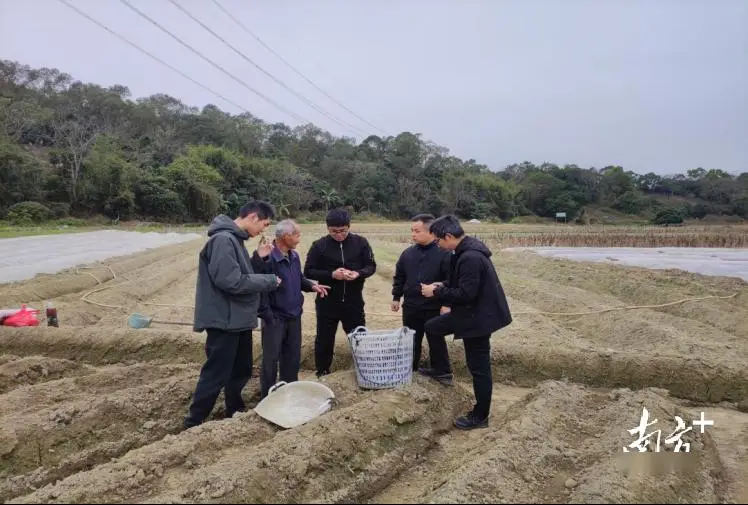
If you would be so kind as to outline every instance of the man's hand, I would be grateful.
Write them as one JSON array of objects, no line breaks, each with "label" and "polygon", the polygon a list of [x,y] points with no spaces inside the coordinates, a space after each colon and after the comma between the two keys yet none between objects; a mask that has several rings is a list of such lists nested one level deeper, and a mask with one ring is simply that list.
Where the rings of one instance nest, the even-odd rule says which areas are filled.
[{"label": "man's hand", "polygon": [[439,283],[427,284],[425,284],[421,283],[421,292],[423,296],[427,298],[431,298],[434,297],[434,292],[436,288],[437,288]]},{"label": "man's hand", "polygon": [[341,267],[333,272],[332,277],[337,280],[351,281],[357,279],[360,275],[358,272],[352,271]]},{"label": "man's hand", "polygon": [[278,276],[276,274],[276,280],[277,284],[276,285],[277,287],[281,285],[282,281],[282,279]]},{"label": "man's hand", "polygon": [[345,279],[351,281],[357,279],[360,275],[358,272],[354,271],[346,270],[345,275]]},{"label": "man's hand", "polygon": [[391,310],[394,312],[398,312],[400,308],[400,302],[398,301],[393,301],[391,304]]},{"label": "man's hand", "polygon": [[314,284],[312,287],[312,291],[320,295],[320,297],[324,298],[328,293],[329,288],[330,290],[330,286],[318,284]]},{"label": "man's hand", "polygon": [[441,315],[446,314],[451,312],[451,311],[450,307],[444,306],[440,308],[440,313]]},{"label": "man's hand", "polygon": [[260,257],[264,259],[268,257],[271,253],[273,248],[272,243],[270,243],[266,240],[264,235],[261,236],[259,244],[257,248],[257,252]]}]

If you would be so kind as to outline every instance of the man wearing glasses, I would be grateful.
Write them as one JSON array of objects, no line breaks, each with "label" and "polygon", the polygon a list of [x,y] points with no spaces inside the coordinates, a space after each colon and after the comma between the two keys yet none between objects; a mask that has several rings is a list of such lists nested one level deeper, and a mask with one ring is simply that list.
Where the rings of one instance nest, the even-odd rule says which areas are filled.
[{"label": "man wearing glasses", "polygon": [[304,271],[305,277],[331,287],[326,297],[317,296],[316,300],[317,330],[315,342],[315,356],[316,374],[318,378],[330,373],[338,324],[341,323],[346,334],[352,331],[358,326],[365,326],[363,291],[364,281],[375,273],[376,265],[372,248],[364,237],[350,232],[350,215],[344,209],[334,209],[329,211],[326,220],[328,235],[317,240],[313,243],[307,255]]}]

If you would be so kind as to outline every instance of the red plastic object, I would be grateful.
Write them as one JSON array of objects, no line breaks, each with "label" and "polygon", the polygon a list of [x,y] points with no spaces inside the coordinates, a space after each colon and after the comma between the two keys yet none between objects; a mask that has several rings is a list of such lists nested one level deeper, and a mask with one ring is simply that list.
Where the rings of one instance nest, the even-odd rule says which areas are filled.
[{"label": "red plastic object", "polygon": [[5,326],[19,327],[36,326],[40,325],[37,316],[40,311],[33,309],[31,310],[27,309],[25,304],[23,304],[21,310],[3,320],[2,324]]}]

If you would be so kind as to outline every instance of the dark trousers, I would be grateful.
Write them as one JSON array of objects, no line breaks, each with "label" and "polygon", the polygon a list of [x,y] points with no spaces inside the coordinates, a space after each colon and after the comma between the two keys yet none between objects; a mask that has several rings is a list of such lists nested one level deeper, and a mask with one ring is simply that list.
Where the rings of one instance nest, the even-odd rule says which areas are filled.
[{"label": "dark trousers", "polygon": [[[490,346],[490,335],[462,338],[464,346],[467,365],[473,379],[473,385],[476,404],[473,410],[474,415],[480,419],[487,418],[490,412],[493,385],[492,376]],[[451,314],[447,313],[427,322],[425,330],[427,335],[439,335],[444,336],[455,333],[454,319]]]},{"label": "dark trousers", "polygon": [[242,391],[251,377],[252,367],[252,331],[232,332],[208,328],[205,349],[207,359],[201,370],[188,415],[184,422],[186,428],[202,424],[210,414],[222,389],[224,390],[226,413],[226,417],[231,417],[234,413],[247,410],[242,397]]},{"label": "dark trousers", "polygon": [[298,374],[300,366],[301,342],[302,338],[301,327],[301,316],[291,319],[275,318],[271,324],[263,324],[262,333],[262,349],[263,353],[260,379],[261,397],[267,396],[269,389],[278,381],[278,373],[280,365],[280,381],[290,383],[298,380]]},{"label": "dark trousers", "polygon": [[[403,306],[403,325],[415,331],[414,336],[413,361],[413,370],[418,370],[422,352],[422,344],[426,322],[441,315],[439,309],[419,309],[411,307]],[[451,373],[451,369],[446,341],[443,335],[435,336],[427,334],[426,336],[429,347],[429,351],[430,367],[435,371],[442,374]]]},{"label": "dark trousers", "polygon": [[315,363],[317,374],[329,373],[333,360],[335,341],[338,323],[342,323],[343,328],[346,333],[351,333],[357,326],[366,326],[363,302],[357,304],[349,303],[316,303],[316,319],[317,325],[315,343]]}]

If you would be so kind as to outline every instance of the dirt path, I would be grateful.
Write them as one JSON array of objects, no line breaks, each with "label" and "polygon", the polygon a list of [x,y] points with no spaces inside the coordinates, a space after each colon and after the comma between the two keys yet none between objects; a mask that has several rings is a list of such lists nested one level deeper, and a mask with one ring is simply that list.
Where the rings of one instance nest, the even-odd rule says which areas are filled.
[{"label": "dirt path", "polygon": [[[330,494],[355,500],[399,472],[404,467],[403,458],[406,453],[410,458],[428,446],[434,433],[446,430],[444,412],[456,413],[463,405],[465,399],[454,391],[446,396],[438,385],[424,381],[406,391],[391,391],[366,395],[359,401],[349,406],[344,402],[336,408],[335,415],[324,416],[296,430],[280,431],[271,428],[252,413],[222,422],[237,428],[222,430],[213,423],[131,452],[119,460],[73,476],[57,484],[11,502],[16,503],[149,501],[156,503],[214,500],[245,502],[289,501],[294,497],[311,500]],[[357,389],[352,374],[345,373],[347,383],[337,382],[346,389]],[[248,437],[247,428],[255,434]]]},{"label": "dirt path", "polygon": [[[407,503],[421,503],[424,496],[436,490],[446,482],[446,476],[458,471],[467,461],[472,453],[484,445],[488,435],[503,429],[502,421],[511,408],[517,408],[532,393],[533,389],[505,386],[494,387],[492,402],[492,418],[488,429],[465,432],[451,430],[438,438],[432,448],[426,453],[418,456],[411,466],[389,486],[369,499],[368,503],[384,504]],[[467,392],[472,390],[469,383],[460,383],[457,385]]]},{"label": "dirt path", "polygon": [[19,486],[27,489],[32,486],[38,486],[108,460],[132,449],[161,439],[165,434],[177,432],[181,428],[180,417],[185,411],[199,368],[194,365],[172,365],[166,366],[135,365],[103,368],[82,377],[61,379],[19,388],[0,396],[0,425],[5,426],[0,475],[10,480],[0,487],[0,496],[17,494]]}]

